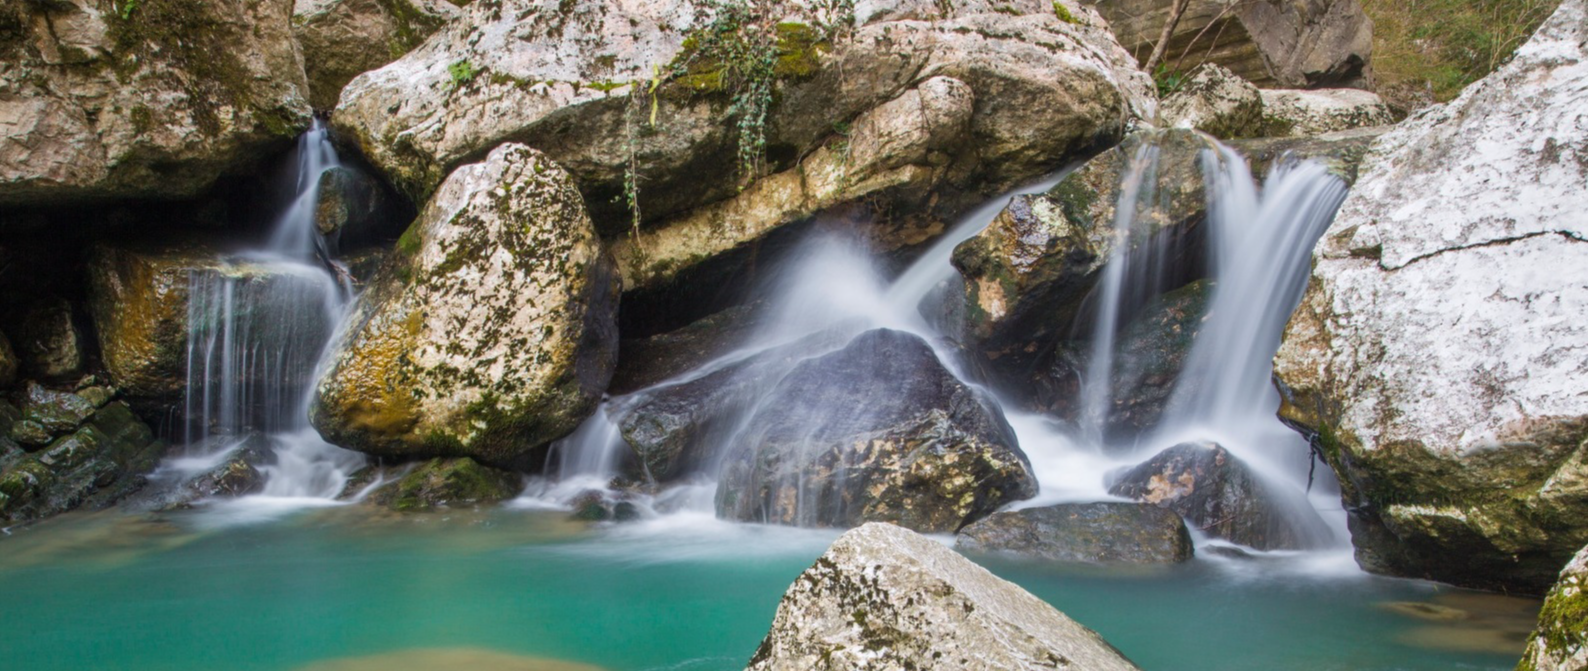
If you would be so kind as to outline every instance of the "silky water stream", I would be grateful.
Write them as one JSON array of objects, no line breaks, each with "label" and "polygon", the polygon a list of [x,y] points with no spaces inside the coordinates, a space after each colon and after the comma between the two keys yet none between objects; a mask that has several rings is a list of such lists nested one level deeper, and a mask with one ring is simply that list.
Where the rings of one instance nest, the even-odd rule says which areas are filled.
[{"label": "silky water stream", "polygon": [[[967,216],[904,272],[891,279],[856,237],[823,226],[789,261],[766,300],[759,324],[737,349],[661,384],[607,400],[599,412],[555,448],[547,479],[533,479],[521,499],[495,510],[399,515],[330,500],[363,459],[322,442],[304,420],[305,385],[349,298],[330,253],[311,230],[286,223],[313,210],[317,174],[336,159],[313,131],[301,146],[300,193],[269,246],[234,258],[231,272],[194,280],[195,329],[190,341],[189,452],[166,467],[192,470],[223,457],[248,435],[267,436],[276,457],[263,495],[176,512],[68,514],[0,542],[0,661],[16,669],[363,669],[719,670],[741,668],[765,633],[782,592],[840,532],[720,521],[714,513],[714,459],[704,459],[659,492],[640,498],[640,521],[591,525],[569,520],[566,504],[632,467],[618,423],[650,394],[742,364],[769,349],[803,342],[808,357],[837,348],[862,331],[883,326],[921,335],[960,376],[932,305],[955,272],[949,262],[953,247],[981,231],[1009,201],[1001,196]],[[1344,185],[1315,164],[1283,164],[1258,189],[1242,160],[1223,150],[1204,157],[1210,193],[1210,267],[1216,283],[1207,327],[1188,358],[1188,371],[1157,431],[1138,446],[1106,446],[1098,427],[1005,411],[1042,487],[1030,505],[1108,499],[1105,476],[1181,439],[1215,440],[1251,464],[1270,487],[1287,492],[1298,523],[1318,531],[1311,551],[1253,552],[1241,560],[1208,551],[1181,565],[1151,570],[1062,567],[978,557],[983,564],[1089,625],[1145,669],[1504,669],[1514,664],[1538,603],[1364,574],[1352,563],[1339,497],[1324,477],[1310,483],[1307,444],[1276,421],[1267,363],[1305,278],[1309,250],[1344,195]],[[1108,339],[1159,279],[1128,264],[1119,243],[1096,294],[1095,338]],[[703,440],[729,446],[742,431],[764,385],[748,387]],[[1155,156],[1139,153],[1122,190],[1119,227],[1128,227],[1143,189],[1152,190]],[[1083,387],[1090,404],[1105,403],[1107,374],[1093,372]],[[268,266],[279,285],[246,280],[250,264]],[[1058,175],[1020,191],[1045,192]]]}]

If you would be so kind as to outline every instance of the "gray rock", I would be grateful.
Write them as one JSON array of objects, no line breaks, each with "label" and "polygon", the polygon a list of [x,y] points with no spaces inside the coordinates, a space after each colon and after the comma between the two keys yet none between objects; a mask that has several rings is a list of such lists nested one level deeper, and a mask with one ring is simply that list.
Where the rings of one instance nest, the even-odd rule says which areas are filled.
[{"label": "gray rock", "polygon": [[1312,509],[1295,510],[1294,506],[1306,504],[1305,500],[1292,501],[1260,482],[1245,463],[1214,443],[1184,443],[1164,450],[1154,457],[1122,474],[1109,489],[1110,494],[1158,505],[1176,512],[1203,533],[1261,550],[1318,548],[1327,545],[1332,534]]},{"label": "gray rock", "polygon": [[[1163,62],[1172,69],[1187,72],[1206,62],[1216,63],[1261,87],[1359,86],[1366,83],[1372,48],[1372,24],[1357,0],[1315,0],[1308,2],[1288,2],[1228,0],[1192,0],[1171,35]],[[1174,0],[1089,0],[1109,23],[1123,46],[1141,62],[1150,56],[1169,17]]]},{"label": "gray rock", "polygon": [[1557,581],[1547,596],[1540,612],[1538,628],[1530,635],[1528,645],[1517,668],[1524,671],[1583,671],[1589,667],[1589,643],[1586,639],[1586,594],[1589,590],[1589,547],[1580,550],[1560,573]]},{"label": "gray rock", "polygon": [[318,110],[329,110],[335,107],[342,88],[357,75],[380,67],[404,55],[447,22],[457,17],[461,11],[445,0],[297,0],[293,8],[292,32],[302,51],[309,90],[309,103]]},{"label": "gray rock", "polygon": [[612,394],[625,394],[650,387],[665,380],[695,369],[716,358],[730,353],[749,336],[757,324],[756,305],[743,305],[726,309],[673,331],[643,338],[629,338],[621,340],[617,368],[608,392]]},{"label": "gray rock", "polygon": [[128,3],[64,0],[57,2],[10,2],[1,12],[0,21],[19,27],[0,47],[0,128],[8,129],[0,142],[0,205],[84,204],[85,200],[195,197],[220,175],[285,147],[309,119],[302,60],[289,32],[292,0],[249,2],[198,0]]},{"label": "gray rock", "polygon": [[1212,280],[1201,280],[1154,298],[1120,332],[1114,352],[1109,404],[1104,424],[1105,440],[1110,444],[1130,445],[1135,438],[1156,427],[1174,388],[1182,376],[1185,359],[1201,330],[1213,288]]},{"label": "gray rock", "polygon": [[153,470],[166,448],[165,442],[154,439],[151,431],[123,402],[114,402],[94,412],[77,428],[64,434],[36,453],[11,450],[0,453],[0,519],[12,523],[26,522],[79,508],[97,509],[114,505],[144,485],[146,474]]},{"label": "gray rock", "polygon": [[759,403],[726,457],[718,478],[717,512],[724,519],[811,526],[853,526],[870,521],[887,521],[925,532],[952,532],[1006,504],[1036,495],[1036,481],[1001,412],[991,399],[961,383],[940,364],[932,349],[917,336],[880,328],[857,336],[843,349],[798,363]]},{"label": "gray rock", "polygon": [[1077,504],[1066,504],[996,513],[962,529],[956,537],[956,548],[969,552],[996,553],[1050,561],[1101,564],[1167,564],[1185,561],[1193,556],[1193,543],[1185,524],[1175,512],[1154,505],[1138,503],[1100,502]]},{"label": "gray rock", "polygon": [[387,267],[364,293],[349,326],[333,347],[314,394],[310,420],[330,442],[378,456],[404,460],[442,456],[466,456],[500,468],[530,468],[534,452],[572,431],[595,407],[612,375],[617,346],[617,277],[568,174],[540,153],[522,145],[506,143],[478,162],[458,169],[445,182],[397,246],[404,259]]},{"label": "gray rock", "polygon": [[1356,89],[1324,89],[1320,90],[1260,90],[1262,101],[1262,134],[1266,136],[1306,136],[1319,135],[1338,131],[1387,125],[1396,121],[1394,114],[1376,93]]},{"label": "gray rock", "polygon": [[1224,139],[1238,138],[1259,135],[1263,129],[1266,99],[1255,86],[1215,63],[1204,63],[1190,73],[1176,91],[1162,101],[1158,116],[1159,124],[1164,127],[1193,129]]},{"label": "gray rock", "polygon": [[997,577],[938,543],[890,524],[873,523],[849,531],[792,584],[781,602],[769,632],[748,664],[748,671],[821,671],[930,668],[947,671],[1003,669],[1071,668],[1097,671],[1137,669],[1101,637],[1019,587]]},{"label": "gray rock", "polygon": [[460,508],[492,504],[512,498],[523,488],[523,479],[519,474],[483,465],[467,457],[446,459],[434,459],[405,467],[406,471],[393,482],[371,492],[366,501],[403,512],[418,512],[446,508]]},{"label": "gray rock", "polygon": [[1558,570],[1586,541],[1585,408],[1589,401],[1589,325],[1583,321],[1589,290],[1583,271],[1589,220],[1580,201],[1588,189],[1589,78],[1584,69],[1585,5],[1566,2],[1507,63],[1448,104],[1427,109],[1378,138],[1363,161],[1362,174],[1315,251],[1309,287],[1286,329],[1275,363],[1286,421],[1312,435],[1341,480],[1360,564],[1372,571],[1435,579],[1467,586],[1542,594],[1555,581]]}]

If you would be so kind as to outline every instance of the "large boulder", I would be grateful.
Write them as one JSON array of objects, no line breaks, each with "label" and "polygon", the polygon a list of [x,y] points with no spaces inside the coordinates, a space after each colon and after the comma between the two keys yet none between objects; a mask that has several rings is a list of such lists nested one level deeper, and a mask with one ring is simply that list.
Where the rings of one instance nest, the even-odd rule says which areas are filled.
[{"label": "large boulder", "polygon": [[[1187,72],[1204,63],[1213,62],[1262,87],[1360,86],[1366,83],[1372,47],[1372,23],[1356,0],[1309,0],[1305,2],[1282,2],[1278,0],[1191,0],[1171,34],[1162,62],[1172,70]],[[1101,12],[1124,47],[1143,63],[1150,57],[1177,0],[1087,0]]]},{"label": "large boulder", "polygon": [[958,381],[939,361],[932,348],[918,336],[885,329],[864,332],[840,350],[799,363],[762,398],[725,458],[718,480],[717,515],[727,519],[799,525],[851,527],[869,521],[887,521],[924,532],[952,532],[1006,504],[1036,495],[1036,480],[1005,419],[992,399]]},{"label": "large boulder", "polygon": [[123,402],[111,400],[113,391],[95,387],[76,393],[49,390],[31,382],[13,399],[17,406],[0,399],[0,522],[21,523],[83,507],[92,509],[111,506],[139,489],[165,452],[166,445]]},{"label": "large boulder", "polygon": [[414,48],[448,21],[458,16],[459,10],[446,0],[295,0],[292,17],[292,32],[302,51],[310,104],[316,109],[329,110],[335,107],[342,88],[357,75],[383,66]]},{"label": "large boulder", "polygon": [[1586,639],[1586,621],[1589,617],[1589,608],[1585,605],[1589,597],[1589,547],[1580,550],[1561,572],[1556,583],[1548,594],[1540,611],[1538,626],[1531,636],[1522,658],[1516,668],[1520,671],[1583,671],[1589,667],[1589,643]]},{"label": "large boulder", "polygon": [[308,384],[317,351],[334,326],[326,313],[305,307],[323,303],[326,278],[296,264],[275,264],[224,255],[215,248],[198,243],[118,245],[103,243],[90,252],[88,267],[88,306],[97,334],[102,362],[111,379],[134,406],[149,412],[164,412],[176,404],[204,372],[203,353],[196,362],[189,349],[193,318],[201,319],[199,338],[218,333],[223,319],[220,312],[225,304],[250,304],[249,310],[238,310],[227,325],[234,339],[264,345],[289,340],[302,345],[293,349],[304,372],[274,381],[299,389]]},{"label": "large boulder", "polygon": [[[766,231],[840,203],[869,198],[927,204],[931,189],[947,190],[937,205],[948,212],[1106,145],[1153,111],[1151,82],[1119,47],[1095,12],[1076,7],[1061,17],[1049,2],[930,4],[856,16],[817,9],[822,3],[749,2],[730,7],[680,0],[654,2],[509,0],[477,4],[402,59],[354,79],[345,90],[333,121],[409,194],[423,199],[450,169],[507,138],[536,147],[573,172],[606,236],[640,225],[660,231],[618,252],[630,287],[665,281],[679,271],[743,245]],[[764,55],[772,66],[759,69],[744,53]],[[705,212],[692,209],[723,200]]]},{"label": "large boulder", "polygon": [[209,186],[220,174],[284,148],[310,120],[302,61],[289,30],[292,0],[177,0],[115,3],[92,0],[64,0],[52,2],[10,2],[0,9],[0,129],[0,206],[80,204],[86,199],[193,196]]},{"label": "large boulder", "polygon": [[1428,109],[1380,137],[1364,160],[1363,173],[1316,250],[1309,287],[1287,327],[1274,367],[1284,398],[1281,417],[1312,436],[1340,478],[1361,565],[1373,571],[1430,578],[1470,586],[1543,593],[1586,537],[1585,439],[1589,338],[1586,322],[1586,180],[1589,86],[1584,67],[1585,5],[1567,1],[1506,65],[1446,105]]},{"label": "large boulder", "polygon": [[962,529],[956,537],[956,547],[969,552],[994,553],[1059,562],[1102,564],[1167,564],[1185,561],[1193,556],[1193,542],[1183,520],[1173,511],[1152,504],[1113,502],[1066,504],[996,513]]},{"label": "large boulder", "polygon": [[1191,72],[1172,94],[1166,97],[1160,105],[1158,118],[1161,126],[1173,128],[1190,128],[1221,138],[1237,138],[1259,135],[1263,128],[1265,99],[1255,86],[1215,63],[1204,63]]},{"label": "large boulder", "polygon": [[390,266],[370,285],[332,350],[315,390],[310,419],[329,442],[380,457],[407,459],[465,455],[494,466],[529,468],[532,453],[571,431],[593,411],[612,375],[617,344],[616,313],[619,287],[610,257],[605,253],[569,175],[539,152],[511,142],[495,149],[480,162],[458,168],[441,187],[397,245],[404,258]]},{"label": "large boulder", "polygon": [[748,671],[822,671],[929,668],[950,671],[994,669],[1076,668],[1092,671],[1129,670],[1137,668],[1098,635],[1021,588],[994,575],[934,541],[889,524],[873,523],[846,532],[792,584],[780,603],[769,632],[748,664]]},{"label": "large boulder", "polygon": [[1211,443],[1184,443],[1164,450],[1149,460],[1119,475],[1109,490],[1110,494],[1158,505],[1176,512],[1205,534],[1262,550],[1285,549],[1309,549],[1327,546],[1332,534],[1298,491],[1293,498],[1261,481],[1248,465],[1221,446]]},{"label": "large boulder", "polygon": [[1259,92],[1262,100],[1262,134],[1266,136],[1311,136],[1358,128],[1364,128],[1392,124],[1396,119],[1388,105],[1375,93],[1356,89],[1326,89],[1322,90],[1263,90]]}]

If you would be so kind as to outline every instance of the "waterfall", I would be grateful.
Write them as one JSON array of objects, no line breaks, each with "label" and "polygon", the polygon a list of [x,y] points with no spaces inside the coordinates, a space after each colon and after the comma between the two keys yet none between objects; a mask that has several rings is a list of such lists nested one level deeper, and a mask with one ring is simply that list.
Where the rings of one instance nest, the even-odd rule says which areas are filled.
[{"label": "waterfall", "polygon": [[321,173],[338,165],[335,151],[323,123],[318,121],[297,140],[294,199],[277,220],[266,245],[225,257],[213,268],[190,272],[187,350],[187,383],[184,401],[186,458],[213,456],[238,447],[249,435],[263,435],[272,446],[273,462],[258,466],[265,479],[263,495],[275,497],[331,498],[341,492],[351,471],[364,464],[362,455],[327,444],[308,423],[308,408],[317,366],[334,331],[345,315],[352,292],[314,223]]}]

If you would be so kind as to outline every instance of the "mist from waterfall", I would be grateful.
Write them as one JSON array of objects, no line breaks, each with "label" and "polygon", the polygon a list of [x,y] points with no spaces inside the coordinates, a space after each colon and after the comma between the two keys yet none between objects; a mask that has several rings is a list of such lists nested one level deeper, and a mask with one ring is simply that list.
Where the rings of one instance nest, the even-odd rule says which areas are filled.
[{"label": "mist from waterfall", "polygon": [[315,222],[321,174],[339,164],[325,125],[318,120],[300,137],[295,151],[294,194],[264,245],[220,258],[215,267],[190,272],[187,350],[187,382],[183,405],[185,457],[172,462],[185,472],[212,466],[259,436],[268,442],[272,455],[257,467],[264,477],[262,496],[280,499],[330,499],[341,492],[350,473],[363,465],[363,455],[327,444],[308,423],[308,406],[316,369],[336,328],[343,320],[353,293]]}]

